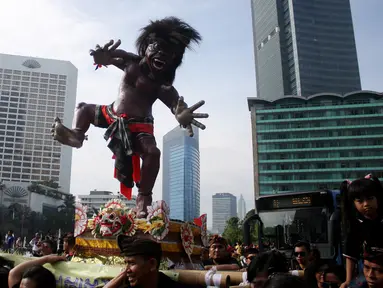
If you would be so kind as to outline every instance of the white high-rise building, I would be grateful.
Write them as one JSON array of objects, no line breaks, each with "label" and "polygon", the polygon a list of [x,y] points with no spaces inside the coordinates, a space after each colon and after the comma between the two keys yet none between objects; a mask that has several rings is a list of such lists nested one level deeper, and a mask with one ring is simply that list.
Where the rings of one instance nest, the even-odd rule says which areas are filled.
[{"label": "white high-rise building", "polygon": [[78,70],[72,63],[66,61],[0,54],[0,170],[0,179],[12,182],[26,182],[47,180],[51,179],[59,183],[64,193],[69,193],[70,187],[72,152],[72,148],[64,146],[53,140],[50,132],[55,116],[60,117],[65,125],[71,127],[75,107]]},{"label": "white high-rise building", "polygon": [[129,208],[134,208],[136,205],[136,196],[132,195],[132,199],[130,200],[129,200],[124,196],[118,193],[117,195],[112,192],[108,191],[103,191],[93,190],[87,195],[78,195],[80,202],[84,205],[88,206],[88,211],[91,211],[92,208],[99,210],[101,206],[103,206],[109,201],[115,199],[119,199]]},{"label": "white high-rise building", "polygon": [[242,220],[245,218],[246,214],[246,203],[244,199],[242,194],[241,194],[239,199],[238,201],[238,205],[237,209],[238,213],[238,217],[241,221]]}]

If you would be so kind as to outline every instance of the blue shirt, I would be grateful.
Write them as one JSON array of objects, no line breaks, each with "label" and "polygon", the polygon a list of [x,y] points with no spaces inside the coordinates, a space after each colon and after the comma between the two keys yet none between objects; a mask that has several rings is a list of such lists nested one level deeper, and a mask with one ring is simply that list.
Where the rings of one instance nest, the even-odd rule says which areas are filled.
[{"label": "blue shirt", "polygon": [[12,235],[8,235],[10,236],[7,236],[7,248],[9,249],[13,248],[14,237]]}]

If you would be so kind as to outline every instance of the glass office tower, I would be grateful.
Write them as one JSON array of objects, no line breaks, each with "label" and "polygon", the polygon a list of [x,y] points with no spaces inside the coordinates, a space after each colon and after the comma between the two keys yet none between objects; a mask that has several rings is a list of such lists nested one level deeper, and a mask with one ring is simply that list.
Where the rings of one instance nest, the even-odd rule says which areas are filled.
[{"label": "glass office tower", "polygon": [[251,0],[253,27],[253,32],[256,73],[257,97],[269,100],[274,100],[287,95],[294,95],[307,96],[325,92],[344,94],[361,89],[359,72],[351,11],[349,0],[323,0],[319,1],[311,0]]},{"label": "glass office tower", "polygon": [[162,167],[163,175],[163,198],[170,207],[170,218],[186,221],[191,221],[200,216],[200,169],[199,146],[199,133],[198,129],[194,128],[194,137],[189,137],[186,130],[178,127],[176,127],[165,135],[163,139],[163,163]]}]

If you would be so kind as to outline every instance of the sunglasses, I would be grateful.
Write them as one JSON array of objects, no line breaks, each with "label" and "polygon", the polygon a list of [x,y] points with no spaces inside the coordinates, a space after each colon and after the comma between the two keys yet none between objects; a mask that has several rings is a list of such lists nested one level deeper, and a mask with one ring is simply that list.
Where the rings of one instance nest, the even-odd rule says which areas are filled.
[{"label": "sunglasses", "polygon": [[294,252],[294,256],[297,257],[299,256],[304,257],[306,256],[306,252]]}]

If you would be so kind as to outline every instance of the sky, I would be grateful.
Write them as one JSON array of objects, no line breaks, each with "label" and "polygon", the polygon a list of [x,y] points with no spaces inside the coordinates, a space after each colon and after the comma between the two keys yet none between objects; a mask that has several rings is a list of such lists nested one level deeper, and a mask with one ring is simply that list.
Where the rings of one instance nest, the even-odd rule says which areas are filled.
[{"label": "sky", "polygon": [[[250,114],[247,107],[247,97],[256,97],[256,90],[250,0],[112,0],[108,1],[96,0],[14,0],[0,2],[0,53],[66,60],[72,62],[79,70],[78,79],[77,102],[109,104],[115,100],[122,72],[112,66],[95,71],[92,60],[87,52],[97,44],[103,44],[112,39],[122,39],[121,49],[135,52],[134,43],[139,30],[149,22],[167,16],[177,16],[189,23],[201,33],[203,40],[201,44],[186,52],[182,66],[178,70],[174,85],[189,105],[203,99],[207,103],[197,111],[209,113],[211,118],[202,121],[208,128],[200,133],[201,213],[208,213],[208,225],[211,227],[212,194],[226,192],[244,196],[248,210],[254,207]],[[383,0],[351,0],[357,50],[363,90],[383,91],[382,71],[383,23]],[[119,183],[113,177],[113,160],[103,138],[104,130],[93,127],[88,131],[89,139],[82,148],[73,152],[71,184],[71,194],[88,194],[91,189],[118,191]],[[162,136],[178,125],[173,115],[159,100],[154,106],[155,134],[159,148],[162,149]],[[154,200],[162,199],[162,175],[161,170],[154,188]]]}]

